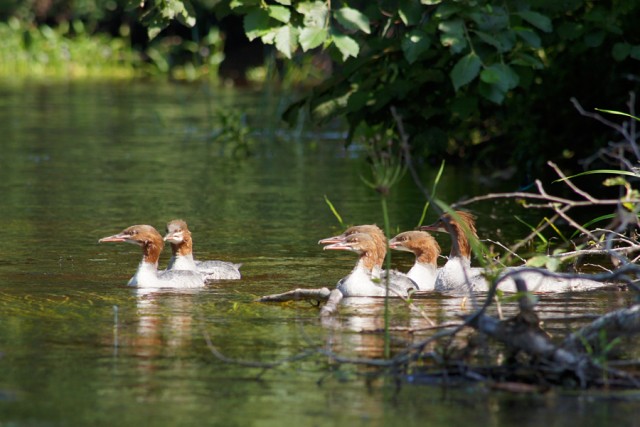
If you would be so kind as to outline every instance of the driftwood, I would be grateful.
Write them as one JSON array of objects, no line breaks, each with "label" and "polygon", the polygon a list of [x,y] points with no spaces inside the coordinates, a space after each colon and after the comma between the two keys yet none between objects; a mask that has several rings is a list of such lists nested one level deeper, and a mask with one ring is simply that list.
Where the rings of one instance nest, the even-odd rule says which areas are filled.
[{"label": "driftwood", "polygon": [[611,312],[604,315],[585,327],[567,337],[562,343],[562,347],[568,350],[575,351],[586,351],[587,347],[592,349],[596,349],[603,344],[603,340],[610,342],[619,337],[632,335],[640,333],[640,305],[635,305],[630,308],[623,309]]},{"label": "driftwood", "polygon": [[517,290],[523,293],[519,300],[520,313],[512,319],[502,321],[484,314],[466,316],[469,326],[505,344],[516,352],[523,352],[536,360],[544,371],[540,374],[557,378],[566,373],[572,373],[582,388],[592,384],[601,384],[604,378],[624,386],[640,387],[640,380],[625,372],[601,366],[592,356],[592,349],[601,343],[604,330],[606,340],[610,342],[618,336],[636,334],[640,333],[640,305],[610,313],[601,317],[565,339],[561,344],[555,344],[540,326],[538,317],[534,310],[534,305],[527,291],[526,284],[520,279],[515,279]]}]

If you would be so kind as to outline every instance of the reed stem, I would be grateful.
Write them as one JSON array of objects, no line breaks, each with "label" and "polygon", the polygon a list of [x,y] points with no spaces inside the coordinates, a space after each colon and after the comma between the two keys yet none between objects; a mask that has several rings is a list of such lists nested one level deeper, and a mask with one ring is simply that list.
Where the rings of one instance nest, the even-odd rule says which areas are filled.
[{"label": "reed stem", "polygon": [[385,267],[387,271],[385,286],[386,294],[385,292],[384,313],[384,358],[390,358],[390,336],[389,291],[389,286],[391,267],[391,254],[388,242],[390,237],[390,224],[388,212],[386,196],[382,194],[381,200],[384,222],[384,228],[386,247]]}]

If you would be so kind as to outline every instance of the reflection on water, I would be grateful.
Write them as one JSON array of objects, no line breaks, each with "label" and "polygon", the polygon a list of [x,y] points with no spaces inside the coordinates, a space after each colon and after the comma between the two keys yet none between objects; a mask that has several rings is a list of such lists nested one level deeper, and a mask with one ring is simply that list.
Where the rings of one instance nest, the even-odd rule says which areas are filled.
[{"label": "reflection on water", "polygon": [[[202,336],[205,332],[221,352],[232,359],[268,362],[291,357],[311,347],[324,346],[347,357],[382,357],[384,300],[377,298],[346,298],[337,316],[321,322],[318,307],[304,302],[285,304],[259,304],[256,297],[300,287],[331,287],[354,267],[351,257],[328,257],[317,244],[318,239],[341,231],[323,199],[326,193],[347,223],[383,223],[377,195],[361,182],[366,170],[355,152],[345,153],[334,141],[294,140],[281,131],[279,140],[261,140],[251,158],[237,159],[226,156],[227,150],[207,138],[216,125],[210,112],[218,108],[241,108],[257,128],[267,122],[262,95],[222,92],[210,97],[200,87],[103,83],[98,85],[26,85],[0,88],[0,186],[3,242],[0,251],[0,423],[20,425],[255,425],[263,426],[363,424],[458,425],[471,422],[494,425],[519,422],[518,418],[563,424],[601,419],[606,411],[622,418],[632,410],[622,401],[598,401],[582,406],[578,400],[548,401],[495,395],[472,395],[463,390],[443,396],[441,390],[413,385],[398,389],[385,378],[363,380],[359,366],[328,366],[322,356],[300,361],[261,374],[261,370],[225,363],[212,356]],[[194,234],[196,258],[243,262],[243,280],[210,284],[201,290],[140,292],[125,286],[139,262],[139,249],[130,244],[107,248],[97,244],[98,238],[132,224],[145,223],[160,229],[172,218],[187,219]],[[585,317],[629,304],[629,294],[604,292],[590,295],[541,297],[541,316],[552,333],[561,335],[586,323]],[[401,300],[389,302],[393,352],[432,336],[429,321]],[[388,197],[393,226],[401,230],[415,227],[423,206],[423,199],[407,177]],[[412,302],[434,322],[456,321],[470,310],[473,302],[427,293]],[[483,233],[500,240],[517,232],[518,222],[502,221],[497,228],[490,221],[509,217],[514,207],[488,203],[479,226]],[[448,171],[438,191],[450,201],[485,190],[473,181]],[[406,271],[412,260],[399,254],[394,260],[395,267]],[[504,316],[515,313],[514,302],[502,305]],[[425,165],[423,180],[429,183],[432,172]],[[170,255],[165,250],[159,266],[164,267]],[[553,417],[538,414],[539,409],[553,412]],[[440,240],[446,253],[447,239]]]},{"label": "reflection on water", "polygon": [[[135,340],[129,343],[138,356],[150,359],[155,356],[159,356],[159,351],[169,351],[190,346],[192,342],[192,337],[191,333],[194,321],[193,316],[193,300],[188,297],[196,291],[191,290],[183,291],[177,291],[168,292],[160,290],[146,289],[135,289],[138,321],[136,331]],[[168,313],[167,317],[160,315],[164,312]]]}]

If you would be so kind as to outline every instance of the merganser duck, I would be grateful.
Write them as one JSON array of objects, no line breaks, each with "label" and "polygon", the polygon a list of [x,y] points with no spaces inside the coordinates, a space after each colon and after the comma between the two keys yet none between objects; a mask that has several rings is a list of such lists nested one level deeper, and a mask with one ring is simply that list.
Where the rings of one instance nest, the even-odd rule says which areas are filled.
[{"label": "merganser duck", "polygon": [[434,237],[426,231],[409,231],[398,234],[389,241],[390,248],[401,251],[412,252],[415,256],[415,262],[411,269],[407,272],[407,276],[416,283],[420,291],[431,291],[435,289],[435,285],[437,274],[437,259],[441,251],[440,247]]},{"label": "merganser duck", "polygon": [[[378,245],[373,237],[364,233],[355,233],[348,236],[344,239],[328,245],[322,249],[327,250],[346,250],[354,252],[360,255],[355,267],[350,274],[339,281],[336,288],[346,297],[363,296],[386,296],[385,277],[381,277],[379,273],[384,258],[380,258],[380,253]],[[414,282],[405,277],[399,279],[392,275],[389,284],[389,294],[406,297],[410,291],[418,290]]]},{"label": "merganser duck", "polygon": [[99,242],[123,242],[135,244],[142,247],[143,257],[134,276],[129,280],[128,285],[149,288],[194,288],[204,286],[204,281],[202,275],[191,271],[170,271],[158,272],[157,268],[159,257],[164,245],[162,237],[155,228],[149,225],[134,225],[129,227],[117,234],[100,239]]},{"label": "merganser duck", "polygon": [[[376,249],[378,252],[378,258],[384,260],[386,253],[386,237],[383,231],[375,224],[366,224],[362,225],[358,225],[347,228],[342,234],[322,239],[317,244],[331,244],[345,241],[346,238],[357,233],[363,233],[368,235],[373,238],[376,245]],[[379,266],[374,267],[374,275],[379,276],[387,273],[382,270],[382,261]]]},{"label": "merganser duck", "polygon": [[242,264],[236,264],[217,260],[207,261],[198,261],[194,260],[192,251],[193,247],[193,242],[190,231],[185,221],[177,219],[169,222],[166,227],[166,233],[164,240],[171,244],[172,252],[172,256],[168,263],[167,270],[187,270],[196,271],[203,274],[205,281],[220,280],[236,280],[241,278],[241,274],[239,270]]},{"label": "merganser duck", "polygon": [[382,268],[387,252],[387,240],[383,231],[376,224],[365,224],[350,227],[341,234],[333,237],[322,239],[317,243],[322,244],[333,243],[343,241],[349,236],[358,233],[363,233],[369,235],[375,242],[379,262],[374,268],[372,272],[374,277],[386,281],[387,275],[390,275],[390,280],[399,286],[408,290],[415,290],[418,286],[415,282],[406,275],[398,271],[392,269],[390,273]]},{"label": "merganser duck", "polygon": [[[446,212],[434,224],[420,227],[420,230],[436,231],[450,233],[452,241],[451,251],[447,263],[438,272],[435,284],[435,291],[450,292],[487,291],[491,285],[484,276],[484,268],[471,268],[471,247],[467,233],[473,238],[478,239],[475,223],[475,216],[467,212],[461,211],[456,211],[456,218]],[[497,280],[499,289],[508,292],[517,292],[513,277],[519,277],[525,281],[529,290],[538,293],[558,293],[574,291],[582,291],[604,288],[606,284],[592,280],[567,276],[563,277],[545,275],[542,269],[523,267],[508,267],[503,269]]]},{"label": "merganser duck", "polygon": [[[325,244],[341,242],[345,241],[348,237],[354,234],[361,233],[366,234],[373,239],[376,249],[378,261],[372,271],[373,277],[385,281],[388,274],[382,267],[386,255],[387,245],[387,240],[385,234],[377,225],[371,224],[359,225],[350,227],[339,235],[323,239],[318,242],[320,244]],[[399,286],[408,290],[413,290],[417,288],[416,284],[404,274],[397,271],[392,270],[389,275],[391,281],[395,283]]]},{"label": "merganser duck", "polygon": [[[467,291],[487,291],[490,287],[484,276],[484,268],[471,268],[471,246],[463,227],[448,214],[444,214],[434,224],[420,227],[420,231],[434,231],[451,233],[452,241],[450,254],[446,263],[437,273],[434,289],[441,292],[462,290]],[[477,237],[475,225],[475,216],[467,212],[457,211],[459,217],[470,234]]]}]

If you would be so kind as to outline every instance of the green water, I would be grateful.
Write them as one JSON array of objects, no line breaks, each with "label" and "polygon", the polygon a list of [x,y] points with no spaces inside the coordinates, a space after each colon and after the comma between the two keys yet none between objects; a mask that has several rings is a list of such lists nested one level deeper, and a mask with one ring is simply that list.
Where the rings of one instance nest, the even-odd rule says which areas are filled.
[{"label": "green water", "polygon": [[[612,425],[635,417],[638,397],[611,399],[588,396],[509,396],[475,387],[450,390],[377,376],[361,366],[338,365],[318,355],[267,371],[221,361],[208,349],[205,336],[228,358],[265,363],[288,358],[320,345],[344,356],[381,358],[384,338],[379,334],[362,332],[382,327],[382,301],[366,300],[344,305],[336,319],[320,322],[318,308],[306,303],[256,304],[256,297],[300,287],[332,286],[351,269],[356,259],[349,253],[323,253],[316,241],[342,230],[323,199],[326,193],[348,223],[382,223],[379,197],[362,183],[361,175],[368,173],[358,149],[342,150],[340,140],[284,131],[271,114],[279,105],[259,94],[208,91],[200,86],[125,84],[0,86],[0,212],[2,219],[0,254],[0,425],[161,425],[273,426],[490,425]],[[96,242],[132,224],[148,223],[163,231],[166,222],[177,217],[187,220],[193,232],[196,258],[243,262],[241,281],[215,283],[199,291],[140,294],[125,285],[141,259],[137,246]],[[252,157],[232,158],[229,149],[208,138],[216,128],[211,116],[217,109],[241,108],[259,133]],[[568,314],[597,314],[628,303],[628,295],[612,293],[546,300],[541,307],[543,316],[555,319]],[[415,228],[424,200],[407,177],[391,194],[389,203],[392,226],[400,230]],[[485,215],[479,230],[498,239],[519,232],[509,216],[512,208],[492,204],[477,208]],[[447,171],[440,193],[448,201],[488,191],[467,171]],[[447,320],[461,310],[457,302],[435,296],[415,302],[434,319]],[[392,326],[419,328],[427,323],[397,300],[391,303]],[[398,350],[431,334],[393,332],[393,349]],[[559,333],[578,327],[581,323],[551,321],[548,326]],[[430,185],[436,168],[421,167],[425,184]],[[393,265],[406,270],[412,260],[399,254]],[[169,255],[166,250],[159,263],[164,267]]]}]

